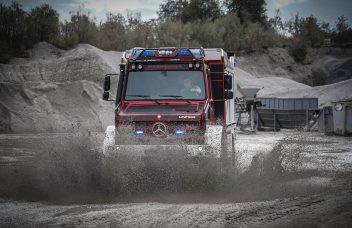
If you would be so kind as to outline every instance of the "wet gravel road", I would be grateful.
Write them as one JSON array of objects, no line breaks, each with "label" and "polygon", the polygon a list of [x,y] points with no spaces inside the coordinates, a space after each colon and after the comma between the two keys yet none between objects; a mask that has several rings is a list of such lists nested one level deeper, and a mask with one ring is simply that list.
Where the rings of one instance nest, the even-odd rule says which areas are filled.
[{"label": "wet gravel road", "polygon": [[103,227],[334,227],[352,227],[352,180],[351,175],[352,165],[352,139],[344,137],[328,137],[316,133],[290,132],[275,133],[261,132],[255,135],[237,135],[236,150],[236,169],[227,175],[218,171],[212,163],[197,167],[180,158],[168,158],[157,161],[144,160],[143,165],[135,167],[133,161],[125,160],[104,159],[98,151],[101,135],[0,135],[0,227],[54,227],[58,226]]}]

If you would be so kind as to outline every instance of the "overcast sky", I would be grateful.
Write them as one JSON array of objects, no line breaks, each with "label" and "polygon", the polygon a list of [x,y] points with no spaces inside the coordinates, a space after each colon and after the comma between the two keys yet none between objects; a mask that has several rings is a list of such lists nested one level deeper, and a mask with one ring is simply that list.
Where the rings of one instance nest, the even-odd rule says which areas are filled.
[{"label": "overcast sky", "polygon": [[[96,17],[98,22],[104,19],[107,12],[121,13],[125,16],[128,11],[141,13],[144,20],[146,20],[157,17],[157,12],[159,5],[164,0],[18,0],[17,2],[21,4],[25,10],[29,10],[34,7],[44,3],[48,3],[60,13],[61,20],[68,19],[70,18],[70,12],[79,10],[80,9],[86,12],[90,12],[92,16]],[[270,18],[274,15],[275,9],[280,9],[282,17],[288,19],[293,17],[298,12],[301,16],[308,16],[312,14],[322,21],[328,22],[333,26],[339,16],[343,15],[348,19],[348,23],[352,26],[352,0],[266,0],[267,4],[267,14]],[[0,3],[9,4],[14,0],[0,0]]]}]

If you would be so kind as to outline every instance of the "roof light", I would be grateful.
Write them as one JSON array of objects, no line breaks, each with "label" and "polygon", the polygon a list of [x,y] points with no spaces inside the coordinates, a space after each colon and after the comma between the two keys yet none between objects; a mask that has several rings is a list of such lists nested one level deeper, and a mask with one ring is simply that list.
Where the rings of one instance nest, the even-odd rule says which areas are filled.
[{"label": "roof light", "polygon": [[143,53],[144,56],[155,56],[155,54],[153,50],[144,50]]},{"label": "roof light", "polygon": [[159,53],[159,55],[170,55],[174,52],[171,50],[160,50]]},{"label": "roof light", "polygon": [[178,54],[181,55],[191,55],[191,52],[189,50],[185,49],[181,49]]}]

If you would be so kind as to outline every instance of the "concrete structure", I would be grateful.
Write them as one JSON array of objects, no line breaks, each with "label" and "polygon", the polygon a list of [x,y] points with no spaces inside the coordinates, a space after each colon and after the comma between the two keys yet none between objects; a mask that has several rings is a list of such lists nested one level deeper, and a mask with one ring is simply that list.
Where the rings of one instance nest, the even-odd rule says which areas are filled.
[{"label": "concrete structure", "polygon": [[333,118],[333,125],[334,133],[340,135],[352,135],[352,99],[348,99],[350,100],[346,100],[336,101],[332,102]]},{"label": "concrete structure", "polygon": [[327,134],[333,134],[334,130],[333,114],[332,107],[330,106],[326,107],[325,107],[320,110],[318,121],[318,132],[324,133]]},{"label": "concrete structure", "polygon": [[257,98],[256,100],[261,102],[263,106],[257,108],[257,122],[258,128],[268,127],[274,129],[275,131],[284,128],[288,129],[305,128],[310,129],[311,125],[315,122],[319,112],[318,107],[318,98],[277,98]]}]

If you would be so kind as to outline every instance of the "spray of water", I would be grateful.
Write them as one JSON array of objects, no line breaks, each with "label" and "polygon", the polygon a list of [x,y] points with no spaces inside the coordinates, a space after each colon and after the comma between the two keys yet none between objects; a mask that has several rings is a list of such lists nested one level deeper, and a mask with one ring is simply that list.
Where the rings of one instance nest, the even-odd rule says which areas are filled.
[{"label": "spray of water", "polygon": [[191,159],[182,154],[161,152],[157,156],[143,157],[117,156],[105,157],[99,149],[101,138],[94,136],[75,136],[54,138],[37,145],[37,154],[25,165],[2,168],[0,177],[2,185],[0,191],[1,197],[6,197],[29,200],[43,200],[55,203],[91,203],[156,201],[165,202],[234,202],[264,200],[283,197],[299,195],[322,191],[321,186],[317,187],[308,185],[302,186],[295,186],[291,184],[292,180],[318,174],[297,169],[300,165],[302,152],[306,149],[306,144],[300,143],[294,146],[292,142],[305,141],[298,134],[282,139],[267,156],[261,155],[255,156],[249,169],[245,172],[237,172],[236,167],[232,169],[222,169],[220,161],[213,159]]}]

